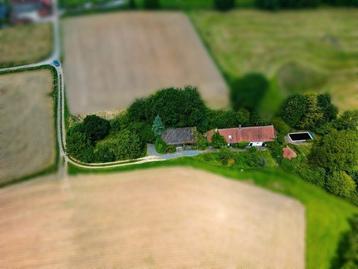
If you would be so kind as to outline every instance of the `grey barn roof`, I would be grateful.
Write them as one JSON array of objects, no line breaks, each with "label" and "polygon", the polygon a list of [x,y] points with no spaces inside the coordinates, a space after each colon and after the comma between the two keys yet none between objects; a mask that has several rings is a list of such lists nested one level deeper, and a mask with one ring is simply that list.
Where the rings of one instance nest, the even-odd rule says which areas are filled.
[{"label": "grey barn roof", "polygon": [[166,144],[171,145],[192,144],[194,144],[196,141],[195,137],[196,127],[186,127],[184,128],[171,128],[167,129],[162,133],[161,137],[165,142]]}]

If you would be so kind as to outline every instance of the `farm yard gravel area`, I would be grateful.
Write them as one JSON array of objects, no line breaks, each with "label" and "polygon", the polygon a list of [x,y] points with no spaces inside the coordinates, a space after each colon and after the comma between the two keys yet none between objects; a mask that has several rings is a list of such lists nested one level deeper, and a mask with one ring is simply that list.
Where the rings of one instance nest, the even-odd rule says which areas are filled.
[{"label": "farm yard gravel area", "polygon": [[0,189],[0,253],[3,268],[180,268],[296,268],[303,269],[305,264],[305,215],[303,206],[295,200],[256,187],[250,184],[231,180],[205,172],[188,168],[159,168],[114,174],[75,176],[59,181],[41,179]]},{"label": "farm yard gravel area", "polygon": [[167,87],[183,87],[189,85],[196,86],[207,104],[214,108],[226,108],[228,104],[228,89],[226,84],[192,26],[189,19],[183,13],[171,12],[122,12],[102,15],[96,15],[74,18],[67,18],[63,21],[65,58],[64,63],[65,81],[70,111],[75,114],[84,114],[102,111],[123,110],[137,98],[145,97],[159,89]]},{"label": "farm yard gravel area", "polygon": [[45,69],[2,74],[0,74],[0,184],[8,183],[9,181],[39,172],[54,164],[56,158],[54,106],[53,99],[51,95],[53,88],[53,75],[50,70]]}]

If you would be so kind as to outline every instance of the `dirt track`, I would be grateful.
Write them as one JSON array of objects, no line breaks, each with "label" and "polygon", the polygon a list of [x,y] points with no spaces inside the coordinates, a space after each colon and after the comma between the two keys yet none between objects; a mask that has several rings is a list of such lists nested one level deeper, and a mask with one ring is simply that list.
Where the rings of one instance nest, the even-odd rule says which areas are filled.
[{"label": "dirt track", "polygon": [[197,86],[203,98],[213,108],[225,108],[228,104],[228,90],[225,83],[194,30],[189,20],[184,14],[173,12],[122,12],[110,14],[64,19],[65,79],[70,111],[76,114],[125,109],[129,105],[137,98],[146,96],[161,88],[170,87]]},{"label": "dirt track", "polygon": [[55,137],[53,100],[50,94],[53,90],[52,73],[48,70],[38,70],[0,75],[0,183],[4,183],[14,179],[38,172],[53,164],[55,160]]},{"label": "dirt track", "polygon": [[170,268],[247,268],[304,269],[304,240],[305,228],[304,209],[298,202],[280,195],[268,192],[248,184],[229,180],[201,171],[184,168],[163,168],[100,176],[82,176],[59,181],[42,180],[0,189],[0,253],[2,267],[9,268]]}]

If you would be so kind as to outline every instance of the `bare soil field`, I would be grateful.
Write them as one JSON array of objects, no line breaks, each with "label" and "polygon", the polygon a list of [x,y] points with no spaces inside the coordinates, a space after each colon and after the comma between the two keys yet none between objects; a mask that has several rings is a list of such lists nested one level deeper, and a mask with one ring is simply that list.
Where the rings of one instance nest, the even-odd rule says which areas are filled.
[{"label": "bare soil field", "polygon": [[54,106],[52,97],[50,95],[53,89],[53,76],[50,70],[34,70],[0,75],[0,184],[6,183],[12,180],[35,173],[39,172],[54,164],[56,157],[55,145]]},{"label": "bare soil field", "polygon": [[42,60],[51,54],[52,46],[52,31],[51,24],[46,24],[23,25],[2,29],[0,31],[0,66],[17,65],[32,63]]},{"label": "bare soil field", "polygon": [[197,86],[204,100],[213,108],[225,108],[228,104],[228,89],[223,79],[192,26],[189,20],[184,14],[173,12],[121,12],[112,14],[88,16],[79,18],[64,19],[64,38],[65,60],[64,64],[66,88],[69,100],[70,112],[77,114],[124,109],[137,98],[146,96],[161,88],[170,87]]},{"label": "bare soil field", "polygon": [[0,189],[0,253],[3,268],[166,268],[219,268],[277,268],[303,269],[305,264],[304,259],[305,222],[303,206],[295,200],[263,190],[249,184],[230,180],[202,171],[186,168],[161,168],[115,174],[78,176],[60,180],[39,180]]}]

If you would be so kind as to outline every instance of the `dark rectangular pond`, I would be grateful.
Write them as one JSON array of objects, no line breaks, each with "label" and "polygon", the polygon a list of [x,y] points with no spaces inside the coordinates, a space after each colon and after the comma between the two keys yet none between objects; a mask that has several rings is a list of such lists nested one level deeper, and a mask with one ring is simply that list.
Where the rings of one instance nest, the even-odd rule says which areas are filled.
[{"label": "dark rectangular pond", "polygon": [[312,140],[312,139],[311,135],[307,132],[302,132],[298,133],[290,133],[289,136],[292,141]]}]

